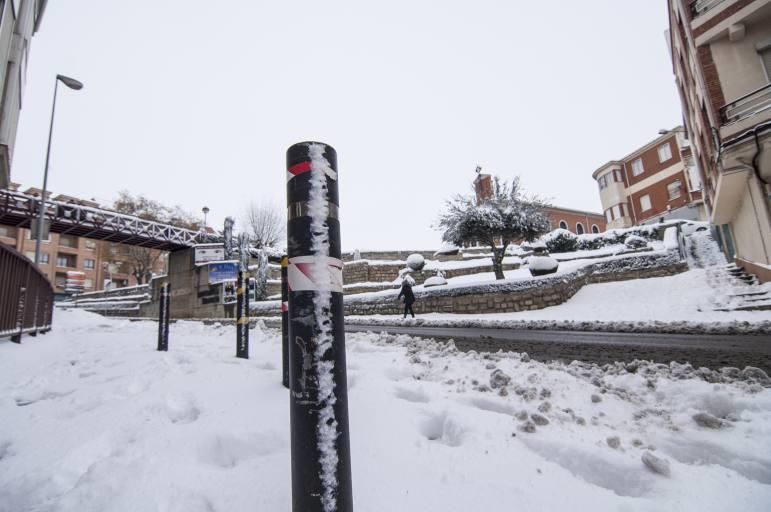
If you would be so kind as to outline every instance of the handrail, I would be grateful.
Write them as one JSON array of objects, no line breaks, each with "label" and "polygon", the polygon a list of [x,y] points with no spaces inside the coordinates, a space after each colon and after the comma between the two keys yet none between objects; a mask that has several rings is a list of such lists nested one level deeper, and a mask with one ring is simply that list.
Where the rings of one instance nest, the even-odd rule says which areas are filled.
[{"label": "handrail", "polygon": [[33,262],[10,246],[0,243],[0,338],[9,337],[16,343],[20,343],[22,334],[29,334],[34,336],[51,328],[54,297],[54,290],[45,274],[40,271]]},{"label": "handrail", "polygon": [[743,120],[756,114],[771,108],[771,82],[727,104],[720,108],[720,115],[722,124],[728,124]]},{"label": "handrail", "polygon": [[[51,232],[68,234],[132,245],[137,245],[164,250],[175,250],[191,247],[201,242],[218,241],[218,237],[214,237],[206,233],[148,220],[108,210],[47,199],[45,203],[44,217],[50,225]],[[30,226],[40,207],[40,198],[8,190],[0,190],[0,220],[3,224],[26,227]]]},{"label": "handrail", "polygon": [[725,0],[696,0],[690,4],[692,18],[695,18],[705,13],[714,8]]}]

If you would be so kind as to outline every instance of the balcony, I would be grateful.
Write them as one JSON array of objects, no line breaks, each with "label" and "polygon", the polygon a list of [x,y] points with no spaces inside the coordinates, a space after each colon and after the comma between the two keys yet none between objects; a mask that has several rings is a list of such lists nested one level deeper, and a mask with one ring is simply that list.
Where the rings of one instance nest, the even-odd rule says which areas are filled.
[{"label": "balcony", "polygon": [[720,4],[726,0],[696,0],[690,4],[692,20],[702,15],[716,7]]},{"label": "balcony", "polygon": [[720,110],[721,120],[723,124],[729,124],[742,121],[771,108],[771,82],[762,87],[724,106]]},{"label": "balcony", "polygon": [[771,83],[766,85],[727,104],[720,109],[721,124],[720,133],[722,141],[726,142],[761,124],[771,120]]}]

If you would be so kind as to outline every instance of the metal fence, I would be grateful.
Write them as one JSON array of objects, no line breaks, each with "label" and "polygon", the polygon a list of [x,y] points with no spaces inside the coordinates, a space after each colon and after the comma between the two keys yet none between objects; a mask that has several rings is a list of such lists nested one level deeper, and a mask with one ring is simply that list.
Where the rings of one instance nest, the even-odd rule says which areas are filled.
[{"label": "metal fence", "polygon": [[37,268],[33,262],[14,249],[0,242],[0,338],[10,337],[12,341],[20,343],[22,334],[36,335],[51,329],[54,292],[50,282],[44,274]]}]

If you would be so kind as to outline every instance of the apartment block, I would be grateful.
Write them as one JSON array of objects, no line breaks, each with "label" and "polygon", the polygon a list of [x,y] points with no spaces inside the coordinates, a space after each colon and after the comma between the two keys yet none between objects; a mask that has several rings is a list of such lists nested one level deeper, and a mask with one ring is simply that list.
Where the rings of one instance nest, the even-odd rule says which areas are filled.
[{"label": "apartment block", "polygon": [[658,137],[619,160],[612,160],[593,172],[592,176],[597,182],[608,229],[620,228],[672,219],[706,220],[706,213],[703,204],[699,174],[692,157],[690,144],[682,127],[677,127],[671,130],[663,130]]},{"label": "apartment block", "polygon": [[6,188],[10,181],[10,171],[20,111],[23,105],[23,94],[26,80],[27,66],[31,40],[33,35],[39,28],[47,2],[46,0],[26,0],[22,1],[0,1],[0,188]]},{"label": "apartment block", "polygon": [[[42,241],[39,267],[52,283],[57,295],[63,295],[81,291],[92,291],[138,285],[137,274],[144,274],[143,281],[152,274],[161,274],[166,272],[167,264],[167,254],[161,251],[96,240],[65,234],[48,233],[48,239]],[[36,242],[30,229],[9,226],[0,224],[0,242],[14,248],[34,262]],[[96,207],[98,203],[64,195],[52,196],[49,192],[49,199]],[[35,187],[24,191],[25,194],[39,196],[41,191]],[[11,189],[17,189],[17,184],[11,184]]]},{"label": "apartment block", "polygon": [[680,96],[684,120],[692,143],[693,156],[705,185],[705,202],[711,222],[717,226],[721,244],[726,254],[740,266],[756,274],[765,282],[771,279],[771,111],[771,0],[668,0],[669,16],[668,39],[676,85]]}]

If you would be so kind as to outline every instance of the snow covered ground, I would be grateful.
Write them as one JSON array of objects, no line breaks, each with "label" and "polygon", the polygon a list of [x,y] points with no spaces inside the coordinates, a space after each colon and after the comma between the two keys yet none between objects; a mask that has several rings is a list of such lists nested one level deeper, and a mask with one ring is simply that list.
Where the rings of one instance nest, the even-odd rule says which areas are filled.
[{"label": "snow covered ground", "polygon": [[[457,353],[452,345],[385,335],[357,334],[347,338],[354,502],[357,511],[630,511],[768,511],[771,507],[771,389],[767,377],[751,369],[701,373],[684,366],[638,364],[610,366],[540,364],[523,355]],[[155,352],[156,324],[108,319],[78,310],[57,311],[53,331],[18,345],[0,341],[0,512],[45,512],[222,512],[290,510],[288,393],[280,384],[280,339],[276,330],[253,329],[250,360],[235,359],[235,327],[207,326],[193,322],[178,322],[171,327],[169,353]]]}]

